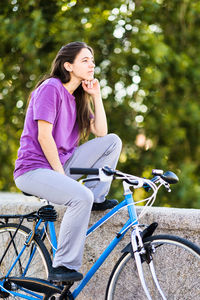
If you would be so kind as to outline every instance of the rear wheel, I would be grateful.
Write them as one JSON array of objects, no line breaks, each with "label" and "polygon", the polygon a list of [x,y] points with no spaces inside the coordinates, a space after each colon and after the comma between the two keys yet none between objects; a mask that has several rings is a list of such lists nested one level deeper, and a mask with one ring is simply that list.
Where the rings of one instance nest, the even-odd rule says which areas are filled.
[{"label": "rear wheel", "polygon": [[[166,298],[172,300],[187,300],[200,299],[200,248],[185,239],[174,236],[164,235],[159,235],[157,236],[152,236],[144,240],[144,245],[151,253],[156,274],[159,284]],[[146,300],[147,297],[143,290],[137,273],[135,261],[131,253],[124,253],[115,266],[109,280],[106,293],[106,300],[131,300],[135,299],[140,300]],[[142,265],[145,278],[150,294],[153,300],[163,299],[156,288],[152,278],[147,258],[142,257]]]},{"label": "rear wheel", "polygon": [[[9,275],[9,277],[19,277],[23,276],[47,279],[48,275],[51,265],[51,259],[49,254],[45,246],[41,240],[36,235],[30,244],[31,245],[27,247]],[[31,230],[25,226],[21,226],[16,235],[13,242],[11,244],[8,251],[4,257],[3,257],[5,250],[9,243],[18,226],[17,224],[7,224],[5,225],[0,225],[0,282],[2,282],[23,247],[27,237]],[[15,285],[5,281],[4,286],[9,292],[9,290],[26,295],[29,294],[25,291],[23,291]],[[0,297],[10,299],[22,299],[22,297],[15,296],[15,297],[11,295],[7,292],[0,290]]]}]

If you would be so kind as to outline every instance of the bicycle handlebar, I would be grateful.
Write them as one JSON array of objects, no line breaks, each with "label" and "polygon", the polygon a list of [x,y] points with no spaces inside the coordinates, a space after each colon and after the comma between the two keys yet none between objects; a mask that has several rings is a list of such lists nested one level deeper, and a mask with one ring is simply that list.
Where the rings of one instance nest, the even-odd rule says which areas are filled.
[{"label": "bicycle handlebar", "polygon": [[74,174],[85,175],[99,175],[99,169],[95,168],[70,168],[70,174]]},{"label": "bicycle handlebar", "polygon": [[161,186],[164,186],[170,193],[170,184],[178,183],[179,179],[173,172],[169,171],[165,172],[165,173],[161,170],[154,169],[151,173],[155,176],[151,179],[148,179],[124,173],[120,171],[112,169],[106,165],[105,167],[97,169],[91,168],[70,168],[70,174],[93,175],[97,175],[82,179],[82,182],[93,181],[97,180],[98,181],[107,182],[112,181],[113,178],[118,179],[123,181],[123,186],[125,194],[130,192],[129,188],[131,185],[134,189],[143,188],[148,192],[152,191],[151,195],[144,199],[134,202],[135,204],[139,203],[146,202],[146,203],[138,218],[142,217],[146,213],[147,207],[151,207],[156,199],[157,193]]},{"label": "bicycle handlebar", "polygon": [[[145,178],[139,178],[139,177],[128,174],[126,174],[117,170],[113,170],[113,169],[107,166],[104,167],[99,169],[95,168],[70,168],[70,174],[91,175],[99,175],[99,177],[107,177],[114,176],[119,178],[120,177],[129,184],[137,186],[138,184],[138,180],[142,180],[145,181]],[[174,184],[178,182],[179,180],[176,174],[170,171],[165,172],[165,173],[161,170],[157,170],[155,168],[152,172],[153,175],[157,175],[150,181],[155,182],[160,178],[169,184]],[[102,179],[104,182],[103,178]]]}]

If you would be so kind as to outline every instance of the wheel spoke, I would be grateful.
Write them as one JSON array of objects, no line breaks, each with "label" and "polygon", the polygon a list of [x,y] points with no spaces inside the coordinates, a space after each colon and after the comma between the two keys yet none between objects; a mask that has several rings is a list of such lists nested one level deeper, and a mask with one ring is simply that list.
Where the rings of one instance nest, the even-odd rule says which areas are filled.
[{"label": "wheel spoke", "polygon": [[[32,244],[28,247],[25,248],[25,250],[11,272],[9,276],[10,277],[14,276],[21,277],[28,266],[28,269],[25,276],[30,277],[41,278],[46,279],[48,275],[48,270],[50,266],[51,261],[49,257],[46,252],[47,251],[42,241],[33,239]],[[24,245],[26,238],[30,231],[27,227],[21,226],[16,235],[13,242],[10,245],[9,249],[4,257],[0,267],[0,278],[4,278],[11,267],[15,261],[17,257]],[[2,257],[5,249],[9,244],[10,240],[16,229],[17,225],[15,224],[10,224],[6,225],[0,225],[0,245],[1,243],[0,252],[0,257]],[[28,295],[25,290],[18,289],[17,285],[13,284],[6,283],[5,289],[9,290],[14,291],[21,294]],[[23,299],[20,297],[11,295],[7,295],[7,299]],[[5,294],[0,291],[0,298],[5,298]],[[31,254],[33,253],[33,249],[37,249],[36,250],[33,257],[30,261]]]},{"label": "wheel spoke", "polygon": [[[153,261],[154,271],[152,267],[149,268],[149,259],[142,258],[142,266],[145,279],[151,297],[155,300],[161,299],[161,294],[163,299],[177,300],[200,299],[200,249],[193,244],[183,239],[166,235],[162,235],[158,236],[153,236],[146,239],[145,246],[150,250]],[[142,288],[136,267],[135,261],[130,253],[125,253],[116,265],[111,275],[107,289],[106,298],[108,300],[125,300],[129,299],[146,300],[146,295]],[[157,289],[155,282],[159,285]],[[152,278],[152,271],[154,275]]]}]

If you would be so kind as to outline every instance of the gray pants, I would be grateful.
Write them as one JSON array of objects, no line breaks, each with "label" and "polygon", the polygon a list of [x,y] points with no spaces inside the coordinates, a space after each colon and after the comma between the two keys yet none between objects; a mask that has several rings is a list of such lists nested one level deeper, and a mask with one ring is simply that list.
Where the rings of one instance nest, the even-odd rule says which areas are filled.
[{"label": "gray pants", "polygon": [[76,181],[81,176],[75,175],[70,175],[69,171],[70,167],[99,168],[107,165],[113,168],[116,167],[121,150],[121,141],[117,135],[113,134],[109,134],[105,136],[93,139],[78,147],[70,159],[64,164],[64,169],[67,176],[61,174],[53,170],[40,168],[26,173],[18,177],[15,182],[17,187],[24,192],[38,196],[56,204],[65,205],[68,207],[65,213],[61,224],[58,241],[58,246],[53,263],[53,267],[64,266],[73,269],[78,270],[81,266],[85,240],[92,206],[93,202],[103,202],[110,189],[110,183],[104,182],[89,182],[83,185]]}]

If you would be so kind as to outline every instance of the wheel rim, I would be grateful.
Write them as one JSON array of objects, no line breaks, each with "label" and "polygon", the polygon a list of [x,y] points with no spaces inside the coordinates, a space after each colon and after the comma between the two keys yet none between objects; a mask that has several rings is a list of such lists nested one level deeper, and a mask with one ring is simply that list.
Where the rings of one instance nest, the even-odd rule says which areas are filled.
[{"label": "wheel rim", "polygon": [[[20,262],[16,264],[9,276],[9,277],[16,276],[20,276],[24,275],[30,277],[43,278],[43,279],[47,278],[48,274],[48,268],[43,254],[40,248],[34,240],[31,245],[27,248],[25,250],[21,257]],[[0,267],[0,279],[6,276],[8,270],[11,266],[15,260],[17,255],[21,250],[27,237],[28,233],[23,230],[19,229],[15,238],[15,245],[12,243]],[[9,226],[7,227],[0,228],[0,244],[4,246],[4,247],[0,247],[0,256],[1,258],[5,249],[5,246],[9,244],[10,238],[10,234],[14,234],[16,227]],[[33,249],[35,249],[35,245],[37,245],[34,256],[30,262],[30,258],[33,252]],[[21,299],[21,297],[14,297],[11,295],[6,299]],[[12,284],[12,289],[17,291],[15,292],[20,292],[16,286]],[[29,260],[30,263],[27,271],[25,275],[24,273]],[[22,293],[26,295],[28,293],[24,292]]]},{"label": "wheel rim", "polygon": [[[186,245],[173,241],[160,239],[150,242],[156,250],[153,258],[154,265],[159,282],[160,285],[167,299],[173,300],[178,300],[200,299],[200,256]],[[110,284],[110,289],[108,289],[108,295],[107,299],[119,300],[128,299],[146,300],[146,296],[142,289],[136,270],[135,261],[131,258],[131,254],[129,252],[118,266]],[[146,282],[150,292],[152,299],[156,300],[158,299],[162,299],[155,287],[153,280],[150,279],[151,275],[148,264],[144,262],[143,266]]]}]

